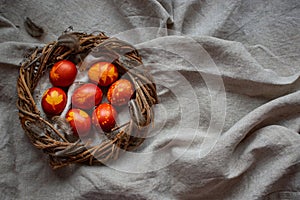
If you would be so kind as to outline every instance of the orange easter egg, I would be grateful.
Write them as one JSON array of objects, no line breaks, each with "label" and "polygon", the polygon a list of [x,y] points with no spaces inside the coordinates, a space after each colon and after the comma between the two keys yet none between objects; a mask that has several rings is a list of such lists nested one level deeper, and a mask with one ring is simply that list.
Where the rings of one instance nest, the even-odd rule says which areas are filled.
[{"label": "orange easter egg", "polygon": [[131,82],[125,79],[120,79],[112,84],[109,89],[107,94],[107,98],[110,103],[115,106],[121,106],[127,104],[134,92],[133,86],[132,86]]},{"label": "orange easter egg", "polygon": [[118,71],[116,67],[112,63],[106,62],[99,62],[94,64],[93,64],[89,70],[88,69],[88,74],[89,78],[93,83],[98,84],[101,86],[107,86],[111,84],[117,80],[118,78]]}]

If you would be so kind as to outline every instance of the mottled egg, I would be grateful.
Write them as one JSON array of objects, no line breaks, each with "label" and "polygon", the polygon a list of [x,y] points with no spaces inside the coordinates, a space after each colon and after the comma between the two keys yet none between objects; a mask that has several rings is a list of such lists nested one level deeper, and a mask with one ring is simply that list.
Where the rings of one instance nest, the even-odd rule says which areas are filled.
[{"label": "mottled egg", "polygon": [[108,92],[107,93],[107,98],[110,103],[115,106],[121,106],[127,104],[134,92],[133,86],[132,86],[131,82],[125,79],[120,79],[112,84],[109,88]]},{"label": "mottled egg", "polygon": [[111,131],[111,129],[115,127],[116,121],[117,113],[115,109],[112,105],[107,103],[102,103],[104,104],[100,104],[94,111],[92,117],[92,122],[96,128],[101,129],[105,132],[107,132]]}]

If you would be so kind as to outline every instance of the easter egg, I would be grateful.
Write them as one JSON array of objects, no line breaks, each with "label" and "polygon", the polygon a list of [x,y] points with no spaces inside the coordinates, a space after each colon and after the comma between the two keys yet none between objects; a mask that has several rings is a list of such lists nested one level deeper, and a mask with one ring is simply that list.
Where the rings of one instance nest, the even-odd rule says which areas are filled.
[{"label": "easter egg", "polygon": [[59,115],[64,109],[66,105],[67,101],[67,97],[65,92],[61,89],[56,87],[53,87],[45,91],[42,97],[41,104],[43,111],[48,115],[54,116],[55,115]]},{"label": "easter egg", "polygon": [[91,128],[91,119],[89,115],[84,111],[80,109],[71,109],[67,112],[66,117],[66,119],[69,123],[72,129],[75,136],[87,136]]},{"label": "easter egg", "polygon": [[93,64],[88,71],[88,76],[91,81],[92,82],[101,86],[107,86],[111,84],[117,80],[118,78],[118,71],[116,67],[112,63],[106,62],[98,62],[94,64]]},{"label": "easter egg", "polygon": [[77,69],[75,64],[70,61],[66,60],[61,60],[63,61],[56,62],[51,69],[49,75],[50,82],[51,82],[53,86],[60,87],[66,87],[71,85],[74,81],[76,77],[77,73]]},{"label": "easter egg", "polygon": [[93,112],[92,118],[92,122],[96,128],[101,129],[105,132],[107,132],[111,131],[111,129],[115,127],[116,121],[117,113],[115,109],[112,105],[107,103],[102,103],[104,104],[100,104]]},{"label": "easter egg", "polygon": [[103,95],[102,91],[97,85],[90,83],[86,83],[75,90],[71,98],[72,103],[72,107],[81,109],[88,110],[96,106],[101,103]]},{"label": "easter egg", "polygon": [[109,88],[108,92],[107,93],[107,98],[110,103],[115,106],[121,106],[127,104],[134,92],[133,86],[132,86],[131,82],[125,79],[120,79],[112,84]]}]

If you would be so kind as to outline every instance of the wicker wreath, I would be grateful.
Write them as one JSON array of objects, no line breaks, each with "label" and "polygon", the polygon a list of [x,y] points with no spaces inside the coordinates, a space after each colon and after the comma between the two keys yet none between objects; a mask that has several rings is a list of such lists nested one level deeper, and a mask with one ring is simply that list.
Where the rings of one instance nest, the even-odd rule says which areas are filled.
[{"label": "wicker wreath", "polygon": [[[104,163],[112,159],[117,159],[120,155],[120,149],[128,151],[133,150],[143,143],[145,136],[139,129],[148,125],[153,121],[154,115],[152,105],[158,103],[156,91],[156,87],[151,76],[143,64],[140,56],[137,50],[131,45],[125,42],[115,38],[110,38],[103,33],[94,34],[90,34],[75,32],[64,32],[57,40],[48,44],[44,47],[35,49],[25,60],[21,65],[17,86],[18,97],[17,106],[19,110],[19,116],[21,124],[26,134],[35,147],[42,150],[49,155],[50,163],[53,168],[59,168],[74,163],[83,163],[92,165],[96,163]],[[66,132],[69,127],[68,123],[63,119],[43,117],[34,98],[34,91],[41,78],[50,67],[58,61],[64,59],[72,60],[78,64],[89,54],[100,55],[112,59],[119,72],[128,74],[135,88],[135,92],[128,105],[130,116],[129,122],[114,128],[100,144],[93,145],[82,142],[80,139],[73,141],[66,137]],[[80,70],[86,70],[83,64]]]}]

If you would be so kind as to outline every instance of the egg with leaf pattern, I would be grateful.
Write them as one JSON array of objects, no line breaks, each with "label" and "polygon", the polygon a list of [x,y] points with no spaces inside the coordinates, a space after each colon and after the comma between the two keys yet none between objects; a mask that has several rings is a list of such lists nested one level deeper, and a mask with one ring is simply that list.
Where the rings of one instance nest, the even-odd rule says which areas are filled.
[{"label": "egg with leaf pattern", "polygon": [[87,110],[91,109],[101,103],[103,94],[101,89],[96,85],[91,83],[86,83],[75,90],[72,96],[72,105],[74,108],[78,108],[82,109]]},{"label": "egg with leaf pattern", "polygon": [[66,119],[69,123],[75,136],[86,136],[90,132],[91,126],[91,119],[89,115],[84,111],[80,109],[78,109],[72,108],[74,109],[70,109],[66,115]]},{"label": "egg with leaf pattern", "polygon": [[93,64],[89,70],[88,72],[88,76],[91,81],[92,82],[101,86],[107,86],[111,84],[117,80],[118,78],[118,71],[114,64],[107,62],[98,62],[94,64]]},{"label": "egg with leaf pattern", "polygon": [[67,101],[67,96],[65,92],[61,89],[56,87],[52,87],[45,91],[42,97],[41,103],[43,111],[48,115],[54,116],[55,115],[59,115],[64,109],[66,105]]},{"label": "egg with leaf pattern", "polygon": [[49,75],[50,82],[51,82],[53,86],[60,87],[65,87],[69,86],[73,83],[75,79],[77,74],[77,70],[76,66],[73,62],[66,60],[62,60],[57,62],[56,62],[51,69]]}]

